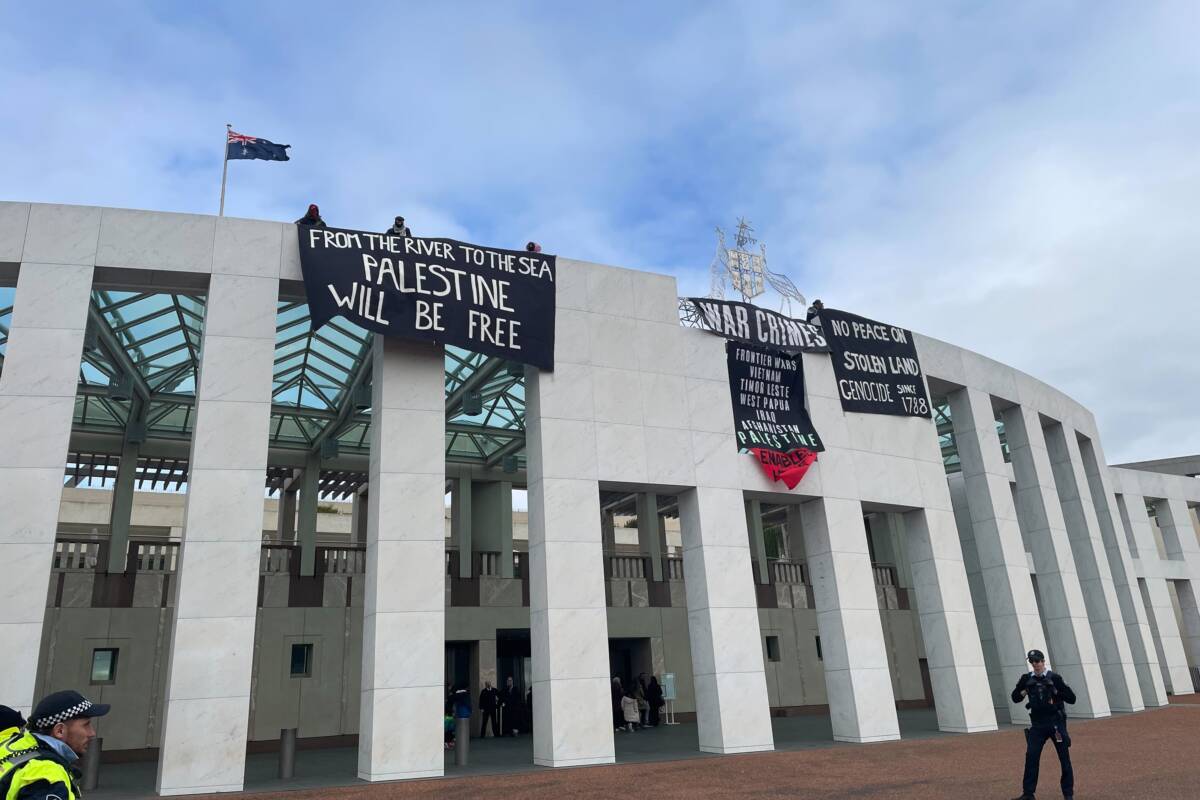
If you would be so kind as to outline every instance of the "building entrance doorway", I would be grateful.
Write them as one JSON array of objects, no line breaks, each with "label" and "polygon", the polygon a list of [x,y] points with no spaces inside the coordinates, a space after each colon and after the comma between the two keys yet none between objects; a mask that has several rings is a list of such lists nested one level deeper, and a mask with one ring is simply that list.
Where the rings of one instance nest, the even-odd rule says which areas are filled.
[{"label": "building entrance doorway", "polygon": [[620,678],[623,687],[632,687],[639,675],[644,673],[648,678],[652,673],[652,658],[649,638],[614,638],[609,640],[610,677]]},{"label": "building entrance doorway", "polygon": [[471,671],[471,642],[451,641],[445,644],[445,681],[447,689],[447,695],[457,687],[470,687]]}]

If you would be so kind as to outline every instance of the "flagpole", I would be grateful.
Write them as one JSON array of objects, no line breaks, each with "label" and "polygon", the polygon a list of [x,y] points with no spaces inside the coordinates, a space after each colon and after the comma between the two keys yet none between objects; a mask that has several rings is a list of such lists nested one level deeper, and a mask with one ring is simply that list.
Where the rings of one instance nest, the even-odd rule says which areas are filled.
[{"label": "flagpole", "polygon": [[223,216],[223,211],[225,199],[228,159],[228,134],[231,130],[231,124],[227,123],[227,135],[224,146],[224,157],[219,210],[219,216]]}]

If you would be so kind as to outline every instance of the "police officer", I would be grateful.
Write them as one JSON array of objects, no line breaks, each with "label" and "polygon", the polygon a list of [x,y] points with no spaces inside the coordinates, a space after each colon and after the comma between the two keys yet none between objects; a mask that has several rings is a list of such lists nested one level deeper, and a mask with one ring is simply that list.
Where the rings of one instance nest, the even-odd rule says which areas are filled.
[{"label": "police officer", "polygon": [[1025,730],[1027,743],[1022,792],[1017,800],[1034,800],[1038,781],[1041,753],[1047,740],[1052,741],[1061,764],[1061,787],[1064,798],[1073,798],[1074,781],[1069,749],[1071,742],[1067,729],[1064,703],[1075,704],[1077,697],[1058,674],[1046,669],[1044,653],[1035,649],[1026,654],[1032,670],[1021,677],[1011,695],[1014,704],[1027,698],[1026,706],[1030,712],[1031,726]]},{"label": "police officer", "polygon": [[[76,800],[82,797],[78,782],[80,777],[76,764],[96,735],[91,719],[108,713],[110,706],[106,704],[93,704],[77,692],[68,690],[51,694],[38,703],[31,716],[26,733],[18,727],[0,731],[5,738],[0,742],[0,798],[7,800]],[[3,726],[13,720],[0,722]]]}]

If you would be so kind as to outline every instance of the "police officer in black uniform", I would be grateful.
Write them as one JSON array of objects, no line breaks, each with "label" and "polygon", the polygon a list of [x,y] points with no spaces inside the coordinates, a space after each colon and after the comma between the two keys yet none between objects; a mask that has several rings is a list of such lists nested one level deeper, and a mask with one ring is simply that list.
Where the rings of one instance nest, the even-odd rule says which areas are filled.
[{"label": "police officer in black uniform", "polygon": [[1044,654],[1038,650],[1032,650],[1026,655],[1033,669],[1021,677],[1011,695],[1012,701],[1018,703],[1025,699],[1030,712],[1031,726],[1025,730],[1027,743],[1022,792],[1016,800],[1034,800],[1038,781],[1041,754],[1046,741],[1052,741],[1061,764],[1061,787],[1064,798],[1074,798],[1074,779],[1069,749],[1071,742],[1067,729],[1064,703],[1075,704],[1077,697],[1058,674],[1046,669]]}]

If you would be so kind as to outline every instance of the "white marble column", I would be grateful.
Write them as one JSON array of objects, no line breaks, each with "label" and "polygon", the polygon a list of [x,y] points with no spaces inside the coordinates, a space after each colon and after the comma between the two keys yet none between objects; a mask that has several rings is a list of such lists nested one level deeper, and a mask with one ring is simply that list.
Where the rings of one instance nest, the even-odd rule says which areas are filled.
[{"label": "white marble column", "polygon": [[473,483],[470,477],[459,477],[452,482],[451,499],[451,519],[452,537],[458,549],[458,579],[470,579],[473,574],[473,555],[475,549],[473,539],[474,514],[473,509]]},{"label": "white marble column", "polygon": [[294,541],[296,532],[296,517],[298,492],[294,486],[296,477],[286,479],[282,487],[278,503],[276,535],[278,540],[282,543],[288,543]]},{"label": "white marble column", "polygon": [[354,544],[365,546],[367,541],[368,519],[369,490],[368,485],[362,485],[355,493],[352,498],[351,538]]},{"label": "white marble column", "polygon": [[996,717],[992,704],[988,678],[953,513],[949,508],[928,508],[904,514],[905,548],[909,554],[917,607],[934,696],[939,729],[948,732],[969,733],[997,729]]},{"label": "white marble column", "polygon": [[754,577],[755,581],[760,584],[766,584],[770,583],[762,515],[761,502],[756,500],[749,500],[744,503],[746,524]]},{"label": "white marble column", "polygon": [[157,782],[158,793],[172,795],[242,790],[244,777],[268,445],[278,280],[274,278],[212,274],[207,297],[184,520]]},{"label": "white marble column", "polygon": [[0,605],[0,652],[4,653],[4,668],[0,670],[0,698],[28,716],[32,707],[49,580],[92,280],[91,265],[24,263],[20,268],[0,385],[0,558],[5,567],[4,601]]},{"label": "white marble column", "polygon": [[1013,406],[1002,413],[1017,486],[1018,514],[1028,536],[1040,590],[1044,623],[1050,646],[1046,649],[1047,658],[1054,671],[1059,672],[1077,693],[1078,701],[1071,712],[1074,717],[1108,717],[1110,708],[1068,535],[1038,412],[1022,406]]},{"label": "white marble column", "polygon": [[528,466],[530,612],[534,722],[534,764],[553,767],[611,763],[615,760],[608,653],[608,636],[594,422],[573,418],[579,416],[565,372],[551,373],[526,369],[526,449]]},{"label": "white marble column", "polygon": [[[725,483],[725,486],[700,486],[678,494],[691,654],[700,751],[725,754],[769,750],[774,748],[764,667],[762,642],[746,526],[747,512],[741,490],[735,486],[737,449],[731,436],[708,455],[709,469],[697,470],[705,483]],[[726,462],[721,473],[730,476],[728,481],[712,480],[718,470],[712,468],[717,461]]]},{"label": "white marble column", "polygon": [[500,578],[514,579],[513,549],[513,521],[512,482],[504,481],[499,483],[498,494],[498,518],[493,522],[498,526],[500,547]]},{"label": "white marble column", "polygon": [[440,720],[443,712],[445,637],[444,538],[445,434],[444,357],[442,347],[375,336],[373,353],[370,481],[365,582],[358,777],[371,782],[443,775],[444,748],[441,726],[417,721]]},{"label": "white marble column", "polygon": [[1008,703],[1011,686],[1028,668],[1025,656],[1029,650],[1046,648],[1015,506],[996,428],[990,396],[976,389],[964,388],[949,395],[955,439],[958,448],[967,503],[1000,671],[1000,688],[1012,723],[1025,724],[1029,718],[1024,705]]},{"label": "white marble column", "polygon": [[1155,504],[1157,517],[1169,559],[1186,563],[1190,579],[1173,581],[1179,602],[1182,625],[1180,632],[1183,644],[1191,664],[1200,665],[1200,542],[1193,527],[1187,505],[1182,499],[1159,499]]},{"label": "white marble column", "polygon": [[1141,711],[1144,706],[1111,572],[1100,531],[1095,507],[1092,503],[1075,430],[1056,423],[1044,429],[1053,473],[1067,529],[1111,710],[1122,712]]},{"label": "white marble column", "polygon": [[900,739],[894,696],[861,509],[860,501],[827,497],[801,505],[804,544],[822,645],[826,687],[834,740],[861,743]]},{"label": "white marble column", "polygon": [[315,453],[309,453],[306,457],[299,490],[297,524],[300,564],[298,573],[302,576],[313,576],[315,572],[315,558],[320,482],[320,455]]},{"label": "white marble column", "polygon": [[650,492],[637,493],[636,504],[639,545],[642,552],[648,555],[651,568],[647,578],[656,581],[662,581],[662,540],[661,519],[658,511],[657,494]]},{"label": "white marble column", "polygon": [[1079,441],[1080,454],[1093,506],[1095,510],[1119,606],[1121,620],[1124,626],[1144,707],[1166,705],[1168,700],[1142,596],[1138,587],[1120,511],[1116,510],[1116,497],[1100,443],[1087,437]]},{"label": "white marble column", "polygon": [[134,494],[139,447],[137,443],[125,442],[122,447],[117,473],[114,483],[110,516],[110,533],[107,572],[112,573],[123,573],[127,566],[129,535]]},{"label": "white marble column", "polygon": [[1139,583],[1161,670],[1161,675],[1166,691],[1173,694],[1187,694],[1193,691],[1186,655],[1166,580],[1160,573],[1158,552],[1144,496],[1126,493],[1119,498],[1119,507],[1128,526],[1146,575]]}]

